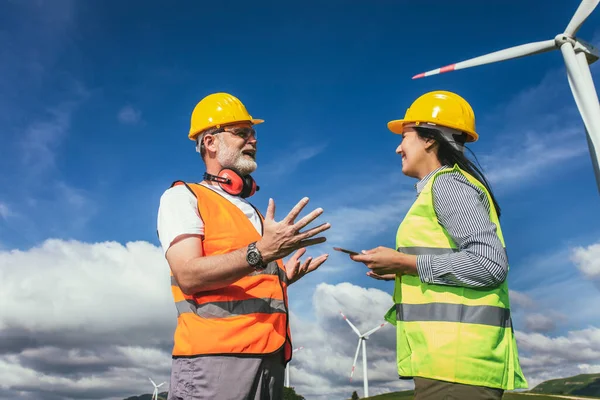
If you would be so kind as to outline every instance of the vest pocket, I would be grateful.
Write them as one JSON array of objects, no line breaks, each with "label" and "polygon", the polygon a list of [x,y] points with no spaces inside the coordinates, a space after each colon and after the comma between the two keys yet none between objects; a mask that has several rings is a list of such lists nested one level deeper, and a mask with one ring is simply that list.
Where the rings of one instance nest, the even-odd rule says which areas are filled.
[{"label": "vest pocket", "polygon": [[397,361],[398,373],[400,377],[410,377],[413,375],[412,360],[412,349],[406,333],[405,326],[405,322],[401,321],[396,321],[397,337]]}]

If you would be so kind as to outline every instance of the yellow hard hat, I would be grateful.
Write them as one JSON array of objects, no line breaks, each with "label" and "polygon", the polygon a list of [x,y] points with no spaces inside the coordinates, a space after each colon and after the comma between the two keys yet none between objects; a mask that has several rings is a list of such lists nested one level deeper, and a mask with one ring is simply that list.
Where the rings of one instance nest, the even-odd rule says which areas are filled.
[{"label": "yellow hard hat", "polygon": [[463,98],[457,94],[446,91],[433,91],[424,94],[415,100],[407,110],[404,119],[390,121],[387,125],[389,130],[397,134],[401,134],[405,124],[410,123],[414,123],[418,125],[422,123],[429,123],[443,126],[459,130],[467,134],[466,142],[474,142],[478,140],[478,135],[475,129],[475,118],[473,110],[469,103]]},{"label": "yellow hard hat", "polygon": [[239,122],[249,122],[254,125],[265,121],[261,119],[255,119],[249,114],[244,105],[237,97],[227,93],[214,93],[203,98],[195,107],[192,113],[189,133],[188,137],[192,140],[195,141],[198,134],[202,131],[208,128],[215,127],[219,128],[222,126]]}]

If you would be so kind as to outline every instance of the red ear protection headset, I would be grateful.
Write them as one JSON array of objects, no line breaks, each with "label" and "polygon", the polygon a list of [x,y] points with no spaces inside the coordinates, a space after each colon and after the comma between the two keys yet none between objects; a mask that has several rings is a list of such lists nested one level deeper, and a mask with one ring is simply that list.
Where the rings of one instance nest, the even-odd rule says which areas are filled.
[{"label": "red ear protection headset", "polygon": [[217,182],[224,191],[232,195],[246,198],[254,195],[259,188],[253,178],[249,175],[243,176],[233,169],[224,168],[220,171],[218,175],[215,175],[204,173],[204,178],[205,180]]}]

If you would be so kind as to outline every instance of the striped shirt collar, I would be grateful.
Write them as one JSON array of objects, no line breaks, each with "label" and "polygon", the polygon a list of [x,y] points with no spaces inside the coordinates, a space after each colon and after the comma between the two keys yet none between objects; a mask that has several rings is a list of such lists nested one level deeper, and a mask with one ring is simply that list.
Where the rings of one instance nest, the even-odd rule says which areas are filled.
[{"label": "striped shirt collar", "polygon": [[428,174],[425,177],[415,184],[415,188],[417,192],[417,195],[419,195],[428,182],[434,174],[443,169],[450,168],[450,167],[446,165],[442,165],[441,167],[432,171]]}]

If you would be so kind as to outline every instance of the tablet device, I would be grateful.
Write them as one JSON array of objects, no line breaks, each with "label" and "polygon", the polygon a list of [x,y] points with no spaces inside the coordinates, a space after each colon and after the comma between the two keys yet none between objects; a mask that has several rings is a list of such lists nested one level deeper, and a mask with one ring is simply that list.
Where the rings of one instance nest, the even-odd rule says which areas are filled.
[{"label": "tablet device", "polygon": [[353,251],[338,247],[334,247],[334,250],[338,251],[343,252],[350,255],[359,255],[360,253]]}]

